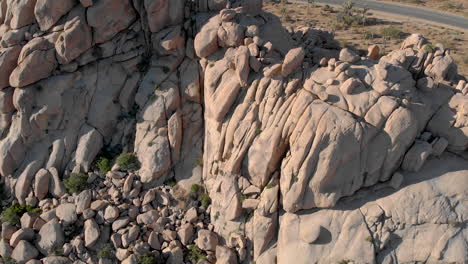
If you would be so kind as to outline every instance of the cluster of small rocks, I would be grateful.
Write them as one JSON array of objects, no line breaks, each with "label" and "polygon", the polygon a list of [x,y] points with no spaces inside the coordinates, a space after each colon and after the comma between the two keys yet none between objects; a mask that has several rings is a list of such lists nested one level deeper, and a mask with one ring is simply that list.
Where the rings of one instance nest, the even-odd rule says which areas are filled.
[{"label": "cluster of small rocks", "polygon": [[[1,228],[0,255],[3,259],[12,259],[18,263],[136,263],[141,263],[141,256],[149,257],[158,263],[193,263],[197,261],[204,263],[214,263],[218,257],[218,263],[237,263],[237,254],[229,248],[218,245],[218,235],[213,232],[213,225],[209,223],[211,206],[204,208],[197,199],[198,193],[204,189],[198,186],[192,193],[188,193],[175,186],[166,185],[146,190],[141,182],[138,175],[117,170],[119,166],[114,166],[113,170],[104,175],[97,173],[89,173],[88,183],[91,188],[72,195],[65,193],[58,198],[43,198],[37,204],[42,211],[40,215],[29,212],[22,214],[19,226],[3,223]],[[191,256],[193,250],[198,250],[199,257]]]}]

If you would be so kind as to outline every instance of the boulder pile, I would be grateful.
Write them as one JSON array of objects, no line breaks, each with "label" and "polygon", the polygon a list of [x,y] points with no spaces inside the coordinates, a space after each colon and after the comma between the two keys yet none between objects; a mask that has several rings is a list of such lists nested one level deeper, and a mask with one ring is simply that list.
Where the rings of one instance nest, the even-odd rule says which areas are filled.
[{"label": "boulder pile", "polygon": [[[88,185],[86,189],[73,194],[64,193],[58,198],[43,198],[38,203],[30,205],[37,208],[18,215],[18,222],[14,223],[7,213],[3,213],[0,246],[0,255],[4,261],[11,259],[19,263],[173,263],[182,263],[196,260],[198,249],[199,259],[211,259],[235,256],[234,250],[219,245],[217,233],[212,232],[213,227],[210,223],[210,211],[209,198],[202,199],[203,192],[202,187],[194,184],[190,193],[179,188],[166,185],[145,190],[139,176],[115,170],[104,175],[91,173],[84,184]],[[153,262],[140,262],[145,258],[149,259]]]},{"label": "boulder pile", "polygon": [[[447,49],[440,44],[432,45],[421,34],[411,34],[399,48],[383,56],[376,44],[363,51],[341,48],[330,31],[308,27],[284,28],[276,16],[262,11],[262,0],[0,0],[0,170],[3,207],[0,252],[3,262],[14,260],[19,263],[291,263],[291,258],[296,263],[463,263],[468,261],[468,239],[466,235],[468,167],[468,80],[457,73],[457,66]],[[111,166],[120,153],[134,157],[139,166]]]}]

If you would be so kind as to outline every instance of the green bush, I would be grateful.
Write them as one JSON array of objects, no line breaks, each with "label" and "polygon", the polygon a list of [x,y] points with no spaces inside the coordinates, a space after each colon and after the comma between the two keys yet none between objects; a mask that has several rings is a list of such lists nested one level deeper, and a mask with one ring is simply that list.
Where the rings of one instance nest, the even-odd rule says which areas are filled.
[{"label": "green bush", "polygon": [[173,178],[169,178],[171,179],[168,179],[163,183],[168,186],[173,187],[177,184],[177,181]]},{"label": "green bush", "polygon": [[69,177],[68,178],[64,180],[64,185],[68,192],[72,194],[77,193],[79,193],[88,188],[88,185],[87,181],[88,179],[88,175],[81,173],[71,173]]},{"label": "green bush", "polygon": [[393,26],[391,26],[382,29],[381,34],[383,38],[388,40],[391,39],[399,39],[403,36],[403,32],[398,28]]},{"label": "green bush", "polygon": [[211,199],[207,193],[203,193],[199,195],[198,199],[201,203],[201,206],[205,208],[209,208],[208,207],[211,203]]},{"label": "green bush", "polygon": [[275,185],[271,183],[267,185],[266,188],[269,189],[273,188]]},{"label": "green bush", "polygon": [[62,248],[56,248],[51,251],[49,255],[56,256],[64,256],[64,253]]},{"label": "green bush", "polygon": [[197,184],[193,184],[191,187],[191,193],[198,193],[201,189],[201,187]]},{"label": "green bush", "polygon": [[199,261],[206,260],[207,256],[207,254],[197,246],[195,245],[190,245],[188,246],[189,256],[188,254],[189,260],[193,263],[198,263]]},{"label": "green bush", "polygon": [[241,195],[240,198],[239,197],[241,203],[244,201],[248,198],[247,195]]},{"label": "green bush", "polygon": [[100,250],[99,250],[97,254],[98,258],[103,259],[112,259],[114,255],[112,249],[108,245],[106,246]]},{"label": "green bush", "polygon": [[141,72],[147,72],[149,70],[151,62],[150,60],[150,56],[143,56],[142,60],[137,64],[137,69]]},{"label": "green bush", "polygon": [[20,223],[20,219],[23,214],[27,212],[35,213],[36,214],[40,214],[41,210],[28,205],[13,204],[5,210],[1,215],[2,222],[9,223],[7,224],[13,225],[17,225]]},{"label": "green bush", "polygon": [[99,171],[102,175],[104,175],[111,170],[112,167],[111,162],[108,158],[104,157],[100,157],[97,162],[96,165]]},{"label": "green bush", "polygon": [[17,263],[13,258],[9,257],[5,257],[1,258],[0,256],[0,259],[2,259],[4,264],[17,264]]},{"label": "green bush", "polygon": [[156,257],[150,254],[146,254],[144,255],[138,256],[137,261],[138,264],[157,264],[157,260]]},{"label": "green bush", "polygon": [[211,200],[209,196],[204,187],[201,186],[197,184],[193,184],[191,187],[190,192],[190,196],[194,199],[198,200],[201,204],[202,207],[206,208],[211,204]]},{"label": "green bush", "polygon": [[435,51],[435,47],[431,44],[427,44],[424,46],[424,50],[429,53],[431,53]]},{"label": "green bush", "polygon": [[117,163],[122,171],[134,171],[139,169],[140,168],[140,164],[138,159],[134,154],[130,153],[122,153],[117,159]]}]

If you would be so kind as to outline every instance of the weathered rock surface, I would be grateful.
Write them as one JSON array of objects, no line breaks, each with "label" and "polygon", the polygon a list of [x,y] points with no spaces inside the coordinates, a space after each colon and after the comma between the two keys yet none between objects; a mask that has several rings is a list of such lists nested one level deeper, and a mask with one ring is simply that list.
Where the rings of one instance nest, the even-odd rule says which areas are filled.
[{"label": "weathered rock surface", "polygon": [[[137,263],[140,256],[152,256],[161,263],[193,263],[188,250],[207,256],[204,263],[331,263],[349,261],[356,263],[463,263],[467,261],[466,198],[468,131],[468,85],[465,77],[458,75],[456,65],[448,50],[439,45],[429,49],[422,35],[413,34],[403,41],[401,48],[380,58],[380,47],[369,46],[367,57],[361,57],[349,48],[341,49],[330,31],[305,27],[285,29],[278,18],[261,10],[262,0],[133,1],[127,0],[8,0],[0,2],[1,41],[0,64],[0,176],[8,198],[1,202],[4,208],[13,202],[40,208],[42,213],[25,212],[17,225],[3,224],[1,229],[0,256],[9,256],[21,263]],[[67,193],[73,181],[63,184],[77,175],[87,177],[75,194]],[[134,153],[139,161],[131,166],[126,159],[116,162],[118,153]]]},{"label": "weathered rock surface", "polygon": [[[348,260],[358,263],[405,263],[417,261],[425,261],[437,263],[441,260],[449,262],[462,263],[467,257],[464,244],[466,240],[462,225],[458,225],[467,208],[456,201],[467,192],[458,184],[466,184],[468,180],[468,162],[453,155],[448,154],[439,159],[430,159],[419,173],[409,173],[404,175],[405,181],[399,191],[391,191],[387,187],[376,192],[368,191],[359,192],[356,196],[339,203],[336,207],[299,215],[287,213],[281,217],[278,245],[278,263],[287,263],[293,254],[297,263],[331,263]],[[319,227],[318,240],[310,242],[301,238],[301,234],[314,227]],[[406,206],[400,206],[402,202]]]}]

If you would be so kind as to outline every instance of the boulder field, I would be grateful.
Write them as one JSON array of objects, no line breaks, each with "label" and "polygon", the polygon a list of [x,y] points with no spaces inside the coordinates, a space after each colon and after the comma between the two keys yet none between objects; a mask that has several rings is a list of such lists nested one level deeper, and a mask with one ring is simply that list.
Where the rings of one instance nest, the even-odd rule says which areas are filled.
[{"label": "boulder field", "polygon": [[[262,0],[0,0],[0,169],[3,209],[13,206],[27,208],[13,224],[2,215],[0,263],[137,263],[227,263],[285,264],[334,263],[466,263],[468,258],[468,85],[466,77],[459,75],[450,50],[440,44],[432,45],[421,34],[412,34],[403,41],[399,49],[383,55],[375,44],[365,53],[341,47],[329,30],[307,27],[285,28],[278,17],[262,11]],[[117,164],[108,172],[99,171],[97,161],[111,153],[133,153],[138,159],[138,168],[126,169]],[[63,184],[75,175],[87,175],[87,188],[74,193]]]}]

